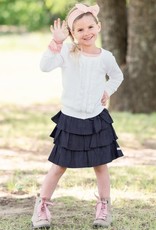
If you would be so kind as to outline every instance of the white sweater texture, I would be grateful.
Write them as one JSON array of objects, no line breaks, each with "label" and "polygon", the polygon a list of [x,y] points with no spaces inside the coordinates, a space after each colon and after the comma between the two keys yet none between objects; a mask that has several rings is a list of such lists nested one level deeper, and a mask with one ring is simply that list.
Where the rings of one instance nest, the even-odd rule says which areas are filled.
[{"label": "white sweater texture", "polygon": [[[41,70],[45,72],[49,72],[58,67],[60,67],[62,71],[62,78],[63,90],[61,99],[62,105],[61,112],[67,115],[78,118],[83,119],[91,118],[101,113],[104,108],[101,103],[101,99],[105,90],[108,94],[110,96],[117,90],[123,80],[123,75],[112,53],[106,50],[101,48],[101,53],[96,56],[89,56],[82,53],[74,55],[70,51],[72,45],[64,43],[60,53],[54,53],[49,49],[45,51],[41,59],[40,66]],[[106,74],[109,79],[106,79]]]}]

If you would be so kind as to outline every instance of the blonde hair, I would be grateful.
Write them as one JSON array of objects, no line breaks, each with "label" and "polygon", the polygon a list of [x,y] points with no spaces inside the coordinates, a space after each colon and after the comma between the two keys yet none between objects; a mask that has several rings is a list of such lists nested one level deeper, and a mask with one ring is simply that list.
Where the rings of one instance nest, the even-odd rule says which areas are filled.
[{"label": "blonde hair", "polygon": [[[77,44],[74,40],[74,38],[71,32],[71,30],[67,24],[68,32],[69,30],[69,35],[72,41],[73,45],[71,49],[71,53],[76,54],[78,54],[80,51],[79,44]],[[76,18],[73,23],[73,27],[72,30],[74,30],[74,24],[77,20],[81,19],[84,15],[91,15],[94,19],[97,24],[98,24],[98,19],[95,17],[94,16],[92,13],[88,12],[87,13],[83,13]],[[68,21],[68,18],[71,13],[78,8],[74,7],[69,11],[69,12],[66,17],[66,21]],[[89,5],[85,4],[83,5],[87,6]]]}]

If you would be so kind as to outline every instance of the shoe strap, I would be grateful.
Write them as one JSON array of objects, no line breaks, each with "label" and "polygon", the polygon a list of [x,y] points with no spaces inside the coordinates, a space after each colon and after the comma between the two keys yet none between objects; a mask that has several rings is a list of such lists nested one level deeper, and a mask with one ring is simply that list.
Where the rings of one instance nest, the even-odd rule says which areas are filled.
[{"label": "shoe strap", "polygon": [[50,211],[49,210],[47,206],[49,205],[53,206],[53,203],[51,202],[46,201],[46,199],[41,199],[41,201],[39,205],[38,206],[37,210],[38,216],[39,216],[41,220],[46,220],[50,221],[51,217]]},{"label": "shoe strap", "polygon": [[98,201],[96,207],[96,219],[104,219],[104,221],[107,217],[108,213],[108,201],[106,200],[100,200],[102,201]]}]

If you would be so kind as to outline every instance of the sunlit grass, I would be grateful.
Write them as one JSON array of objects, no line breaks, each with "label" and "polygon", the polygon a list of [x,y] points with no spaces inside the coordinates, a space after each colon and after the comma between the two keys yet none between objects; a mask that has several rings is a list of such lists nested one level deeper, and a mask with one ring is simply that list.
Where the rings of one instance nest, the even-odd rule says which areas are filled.
[{"label": "sunlit grass", "polygon": [[47,46],[47,45],[51,39],[51,35],[50,30],[49,32],[47,27],[47,31],[35,32],[29,33],[25,32],[20,34],[15,33],[5,34],[1,34],[0,37],[0,50],[3,51],[8,51],[12,50],[12,52],[17,51],[33,51],[31,52],[45,50],[45,49]]},{"label": "sunlit grass", "polygon": [[[8,51],[12,50],[12,52],[17,51],[29,51],[33,52],[38,51],[44,51],[51,40],[52,38],[51,32],[50,31],[48,26],[47,24],[47,29],[41,31],[35,32],[24,32],[19,34],[17,33],[0,34],[0,50],[3,51]],[[96,42],[97,46],[101,46],[101,40],[100,36],[99,36]],[[70,38],[69,38],[65,41],[67,42],[71,42]]]},{"label": "sunlit grass", "polygon": [[[42,140],[48,140],[48,136],[53,128],[55,124],[50,119],[58,110],[56,112],[55,105],[48,104],[44,104],[45,110],[40,110],[40,105],[36,105],[27,107],[23,107],[10,105],[4,105],[0,107],[1,112],[0,117],[1,128],[0,137],[1,140],[0,145],[2,147],[9,145],[9,140],[14,139],[14,144],[10,146],[17,147],[16,144],[17,140],[20,148],[18,138],[22,138]],[[126,134],[131,135],[133,143],[133,139],[142,145],[146,140],[156,140],[156,113],[148,114],[136,114],[121,112],[112,112],[111,114],[113,118],[114,122],[114,126],[118,135],[121,136]],[[122,145],[126,146],[127,142],[127,138],[122,138]]]},{"label": "sunlit grass", "polygon": [[[141,166],[137,167],[110,167],[111,183],[111,191],[113,219],[113,225],[107,230],[154,230],[156,222],[155,217],[155,208],[156,202],[155,198],[156,190],[155,192],[156,185],[155,166]],[[52,215],[52,229],[65,230],[63,229],[80,230],[84,229],[88,230],[92,229],[92,225],[95,215],[95,209],[96,199],[92,194],[92,198],[90,198],[90,193],[92,193],[96,190],[96,182],[94,173],[92,169],[69,169],[64,176],[60,180],[58,188],[56,189],[56,193],[60,193],[62,190],[61,196],[54,197],[54,205],[51,209]],[[35,192],[32,188],[36,187],[36,194],[40,186],[35,180],[40,173],[40,176],[45,174],[45,172],[40,170],[26,171],[15,171],[6,184],[6,189],[8,189],[11,194],[30,194]],[[27,230],[31,225],[31,218],[33,207],[33,201],[30,209],[30,213],[24,214],[13,214],[9,216],[0,218],[0,229],[9,230],[18,230],[16,229]],[[16,199],[15,208],[19,202],[19,207],[22,210],[23,201]],[[72,189],[71,196],[67,193]],[[80,199],[85,194],[86,199]]]},{"label": "sunlit grass", "polygon": [[33,140],[42,140],[48,139],[48,135],[49,135],[54,126],[54,125],[51,120],[51,118],[54,114],[51,110],[44,112],[45,111],[40,112],[35,109],[36,108],[24,107],[18,107],[10,105],[11,106],[7,105],[1,107],[0,121],[1,125],[0,140],[1,138],[0,147],[10,147],[14,148],[16,147],[21,148],[19,147],[23,148],[24,147],[19,145],[21,137],[23,141],[21,143],[23,146],[24,139],[26,144],[27,143],[29,139],[32,143]]},{"label": "sunlit grass", "polygon": [[8,193],[15,194],[21,194],[19,195],[26,194],[36,194],[39,187],[40,186],[38,182],[37,181],[37,177],[41,171],[35,170],[31,171],[27,171],[17,170],[18,171],[14,171],[13,173],[6,182],[6,183],[3,184],[4,190],[8,192]]},{"label": "sunlit grass", "polygon": [[154,112],[150,114],[134,114],[126,112],[119,113],[115,112],[112,113],[115,122],[114,126],[117,128],[118,132],[125,132],[134,134],[137,138],[143,138],[141,139],[150,138],[156,138],[156,113]]},{"label": "sunlit grass", "polygon": [[111,179],[112,184],[115,189],[120,190],[138,191],[142,192],[142,191],[146,193],[147,192],[155,193],[156,191],[156,183],[155,166],[138,166],[134,167],[117,167],[113,168],[113,167],[110,169]]},{"label": "sunlit grass", "polygon": [[[133,167],[111,167],[110,170],[112,189],[120,191],[124,191],[135,192],[133,191],[144,193],[156,193],[156,183],[155,166],[137,166]],[[13,172],[13,173],[9,178],[3,185],[5,189],[9,192],[14,193],[19,193],[23,192],[28,194],[36,188],[36,193],[40,186],[37,180],[38,175],[45,175],[47,172],[39,170],[26,171],[18,170]],[[72,188],[73,186],[78,188],[89,189],[89,188],[96,189],[96,182],[95,175],[92,169],[68,169],[65,175],[61,179],[59,188],[68,189]]]}]

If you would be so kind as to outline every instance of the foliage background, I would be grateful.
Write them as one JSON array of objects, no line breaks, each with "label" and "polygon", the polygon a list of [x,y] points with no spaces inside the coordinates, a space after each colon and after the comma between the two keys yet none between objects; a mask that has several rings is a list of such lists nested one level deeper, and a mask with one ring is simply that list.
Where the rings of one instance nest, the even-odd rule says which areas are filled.
[{"label": "foliage background", "polygon": [[[61,19],[65,18],[66,14],[71,7],[73,7],[74,4],[78,2],[82,2],[83,1],[69,0],[70,1],[62,0],[31,0],[27,0],[23,1],[19,0],[1,0],[0,3],[0,25],[8,25],[25,26],[28,30],[32,31],[33,30],[37,30],[47,26],[48,25],[56,18],[59,16]],[[85,3],[91,3],[96,2],[93,0],[89,0],[91,1],[85,1]]]}]

